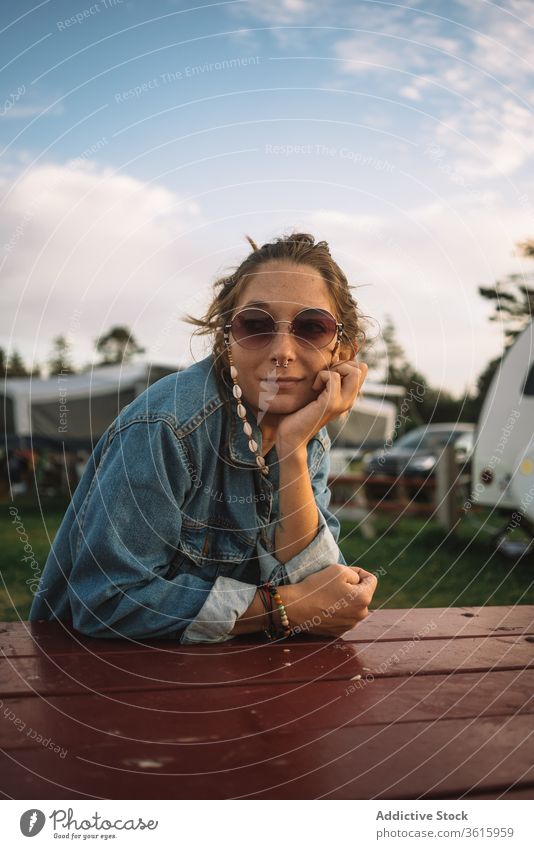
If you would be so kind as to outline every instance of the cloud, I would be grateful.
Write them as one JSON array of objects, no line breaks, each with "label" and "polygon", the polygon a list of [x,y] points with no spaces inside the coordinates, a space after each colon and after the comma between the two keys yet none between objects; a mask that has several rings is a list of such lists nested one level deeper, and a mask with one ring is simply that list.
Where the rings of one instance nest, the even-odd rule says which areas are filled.
[{"label": "cloud", "polygon": [[502,334],[497,324],[488,322],[489,305],[478,295],[478,285],[488,286],[513,271],[526,272],[533,265],[515,255],[515,243],[531,231],[530,213],[489,195],[484,203],[478,198],[459,194],[448,199],[404,209],[389,217],[354,215],[343,211],[324,209],[311,214],[303,226],[328,241],[333,255],[356,288],[355,295],[363,312],[374,319],[369,334],[375,337],[386,315],[391,314],[408,357],[433,384],[461,392],[469,385],[474,386],[476,378],[489,360],[502,349]]},{"label": "cloud", "polygon": [[376,10],[358,5],[358,33],[335,41],[333,47],[335,55],[343,61],[335,66],[342,74],[364,76],[371,93],[392,98],[399,97],[418,104],[419,113],[411,118],[416,130],[446,145],[455,168],[471,178],[489,179],[516,174],[528,164],[534,152],[534,135],[532,131],[532,107],[534,103],[534,66],[530,58],[534,31],[534,8],[530,2],[511,2],[505,7],[486,4],[483,17],[479,7],[467,0],[450,6],[447,17],[429,13],[423,9],[406,7],[377,16]]},{"label": "cloud", "polygon": [[[324,15],[324,5],[317,0],[279,0],[275,4],[269,0],[247,0],[246,3],[231,4],[225,7],[225,12],[232,20],[247,21],[253,28],[258,25],[267,26],[268,32],[277,48],[281,50],[289,50],[293,53],[298,52],[306,52],[309,40],[314,34],[305,28],[318,23]],[[259,40],[265,38],[266,33],[261,32],[257,33],[242,29],[238,34],[233,35],[234,40],[247,41],[249,48],[259,52],[264,45]],[[300,30],[299,25],[304,27]]]},{"label": "cloud", "polygon": [[9,119],[16,119],[33,117],[37,116],[50,117],[64,115],[64,104],[57,104],[50,108],[47,104],[21,105],[12,105],[12,102],[8,99],[0,109],[0,119],[4,120]]},{"label": "cloud", "polygon": [[[142,181],[87,161],[74,160],[64,165],[48,164],[29,169],[16,179],[3,178],[0,184],[4,201],[0,210],[0,257],[2,280],[0,332],[5,347],[11,335],[26,357],[35,345],[38,358],[43,359],[48,353],[52,337],[75,326],[74,353],[84,361],[90,356],[94,338],[114,323],[130,324],[142,343],[158,345],[160,354],[182,360],[188,332],[182,332],[180,346],[178,330],[179,312],[189,310],[196,297],[191,272],[182,270],[199,256],[186,232],[202,222],[199,206],[163,186]],[[163,343],[160,332],[171,316],[175,323]]]},{"label": "cloud", "polygon": [[308,22],[311,17],[322,12],[324,7],[316,0],[279,0],[275,4],[269,0],[247,0],[249,2],[227,6],[226,10],[230,15],[242,18],[255,18],[260,21],[273,25],[288,24],[298,22]]}]

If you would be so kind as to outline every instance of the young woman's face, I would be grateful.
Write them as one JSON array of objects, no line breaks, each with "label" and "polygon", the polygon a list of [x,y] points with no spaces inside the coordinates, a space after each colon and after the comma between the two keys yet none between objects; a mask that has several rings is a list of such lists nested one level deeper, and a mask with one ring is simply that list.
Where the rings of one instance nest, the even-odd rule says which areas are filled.
[{"label": "young woman's face", "polygon": [[[339,345],[333,357],[332,353],[336,345],[336,335],[325,348],[302,345],[289,330],[289,324],[276,324],[276,332],[264,347],[257,349],[247,349],[238,344],[230,331],[231,356],[238,373],[238,382],[245,398],[257,414],[285,415],[300,409],[315,400],[321,392],[311,388],[318,372],[338,362],[340,358]],[[298,312],[306,308],[318,308],[327,310],[339,321],[335,308],[329,297],[325,282],[319,272],[307,265],[279,261],[262,264],[260,269],[246,285],[228,321],[245,306],[255,306],[267,311],[275,321],[292,321]],[[298,378],[297,383],[281,384],[275,380],[279,378]],[[289,362],[287,368],[281,366],[285,361]]]}]

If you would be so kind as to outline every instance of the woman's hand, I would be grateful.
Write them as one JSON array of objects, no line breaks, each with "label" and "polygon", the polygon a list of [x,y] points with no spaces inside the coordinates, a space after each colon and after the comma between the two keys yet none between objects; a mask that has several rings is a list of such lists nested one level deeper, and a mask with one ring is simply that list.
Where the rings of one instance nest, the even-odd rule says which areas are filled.
[{"label": "woman's hand", "polygon": [[311,389],[319,394],[317,398],[299,410],[285,416],[278,427],[276,439],[277,453],[279,457],[307,445],[309,441],[326,423],[344,413],[351,410],[367,375],[368,367],[365,363],[360,363],[354,358],[333,365],[318,372]]},{"label": "woman's hand", "polygon": [[351,567],[340,564],[333,564],[311,575],[298,584],[279,587],[291,626],[301,632],[324,636],[340,636],[366,617],[377,583],[377,578],[371,573],[359,567]]}]

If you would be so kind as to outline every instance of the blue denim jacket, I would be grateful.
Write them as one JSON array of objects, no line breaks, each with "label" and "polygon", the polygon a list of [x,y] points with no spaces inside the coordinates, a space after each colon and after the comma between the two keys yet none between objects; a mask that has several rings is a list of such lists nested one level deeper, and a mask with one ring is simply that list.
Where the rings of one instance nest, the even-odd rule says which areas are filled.
[{"label": "blue denim jacket", "polygon": [[[269,476],[261,475],[236,414],[229,417],[216,383],[212,354],[189,367],[159,380],[125,407],[98,441],[53,542],[30,613],[30,620],[55,619],[71,622],[77,630],[93,637],[174,638],[186,643],[230,640],[235,621],[251,604],[258,584],[269,579],[278,584],[294,583],[334,562],[347,565],[338,547],[340,523],[328,507],[331,495],[327,485],[330,439],[325,426],[307,444],[308,469],[318,509],[318,532],[310,544],[283,565],[273,556],[275,523],[278,516],[278,468],[275,446],[266,454]],[[254,437],[261,451],[262,435],[250,406],[244,401]]]}]

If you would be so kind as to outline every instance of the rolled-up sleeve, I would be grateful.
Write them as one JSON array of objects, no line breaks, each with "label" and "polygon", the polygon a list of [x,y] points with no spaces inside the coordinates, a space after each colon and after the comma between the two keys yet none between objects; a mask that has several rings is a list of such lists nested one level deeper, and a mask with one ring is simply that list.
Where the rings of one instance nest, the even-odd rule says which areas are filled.
[{"label": "rolled-up sleeve", "polygon": [[340,522],[330,509],[331,493],[327,483],[330,469],[330,459],[328,450],[325,450],[316,472],[312,477],[311,484],[318,510],[318,530],[313,540],[300,552],[283,564],[271,553],[266,550],[260,539],[256,543],[262,581],[271,580],[275,583],[292,584],[302,581],[309,575],[335,563],[348,565],[338,545],[340,530]]},{"label": "rolled-up sleeve", "polygon": [[258,587],[224,576],[218,576],[215,581],[212,588],[205,601],[195,618],[186,628],[181,637],[181,643],[208,642],[223,642],[235,636],[229,632],[233,630],[236,621],[251,605]]}]

